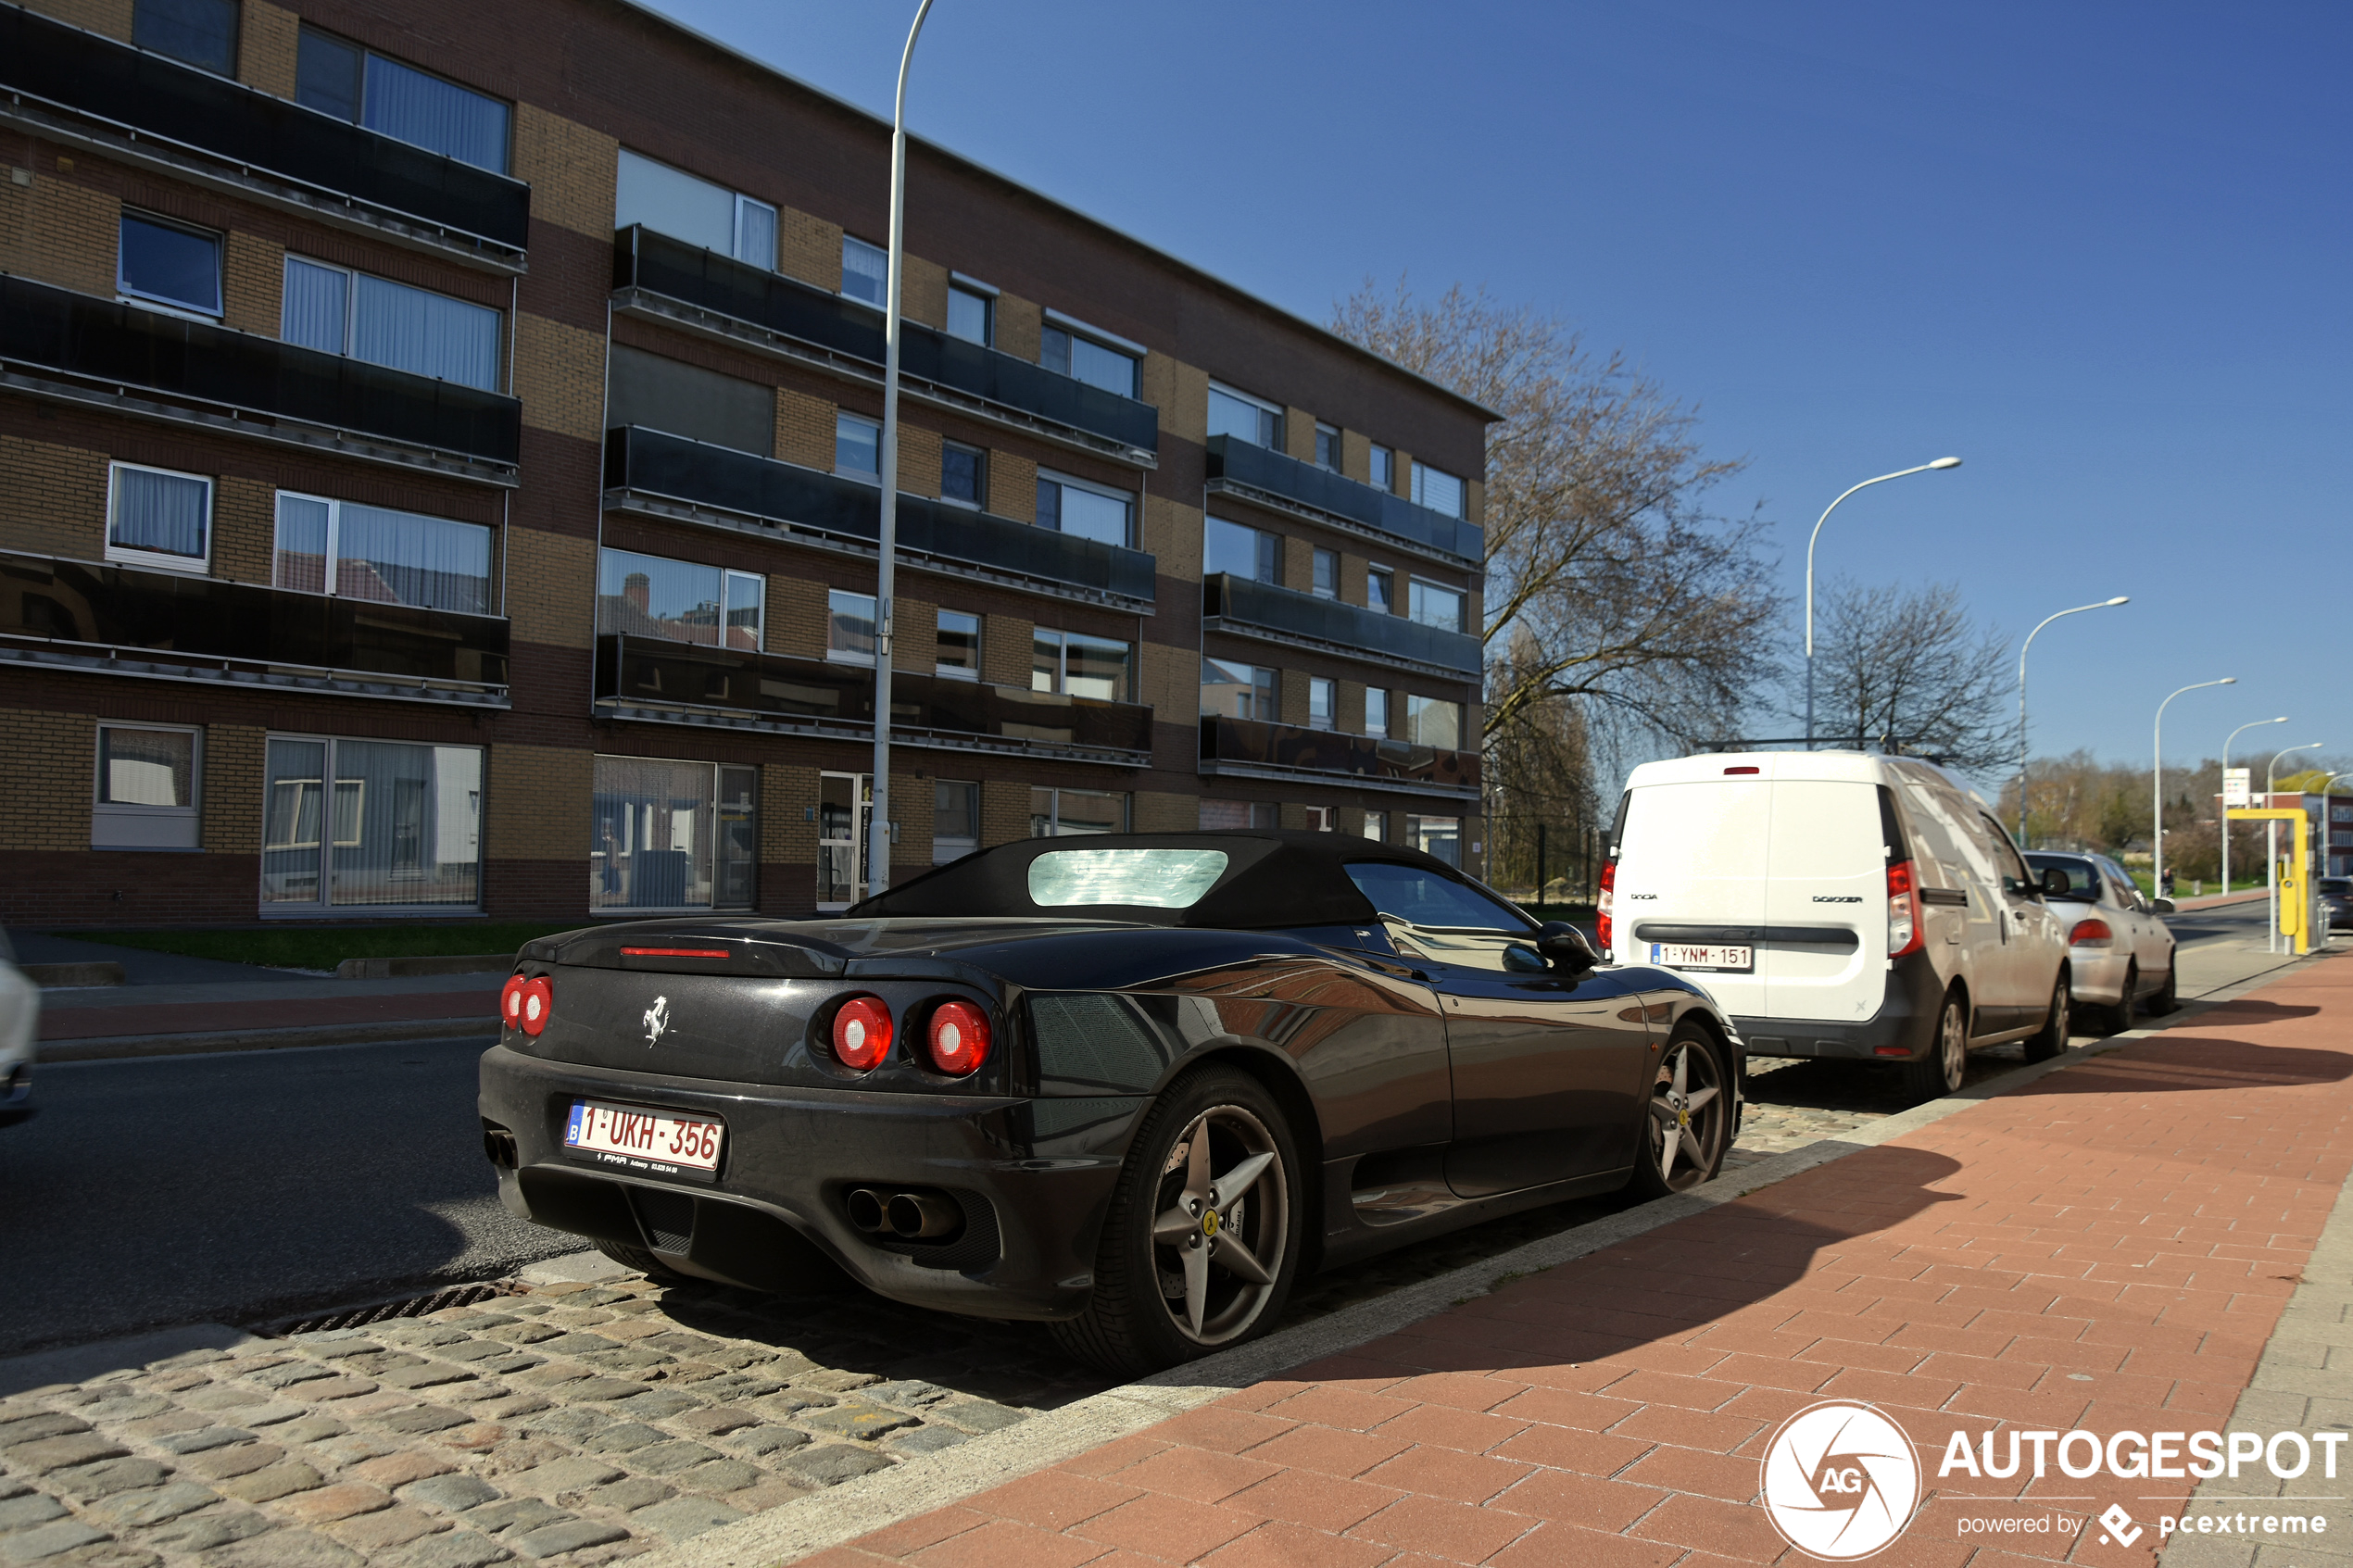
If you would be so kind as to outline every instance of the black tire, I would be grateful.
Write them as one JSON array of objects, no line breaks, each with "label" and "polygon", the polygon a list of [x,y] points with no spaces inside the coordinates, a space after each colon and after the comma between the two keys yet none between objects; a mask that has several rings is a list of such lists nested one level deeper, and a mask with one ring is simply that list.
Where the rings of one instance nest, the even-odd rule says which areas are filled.
[{"label": "black tire", "polygon": [[2136,1009],[2136,993],[2140,984],[2136,961],[2129,962],[2119,1003],[2100,1009],[2103,1015],[2098,1021],[2102,1034],[2110,1035],[2125,1032],[2133,1026]]},{"label": "black tire", "polygon": [[666,1266],[652,1253],[644,1249],[599,1240],[596,1246],[604,1255],[623,1266],[641,1273],[650,1281],[666,1286],[683,1284],[688,1277]]},{"label": "black tire", "polygon": [[2144,1005],[2145,1010],[2152,1017],[2162,1017],[2180,1010],[2177,986],[2178,972],[2178,948],[2168,954],[2168,968],[2165,979],[2157,991],[2148,997]]},{"label": "black tire", "polygon": [[1910,1094],[1924,1101],[1958,1092],[1965,1075],[1969,1035],[1969,1015],[1963,995],[1957,988],[1948,991],[1926,1048],[1903,1067],[1905,1083]]},{"label": "black tire", "polygon": [[2051,1003],[2043,1027],[2023,1042],[2023,1054],[2028,1063],[2040,1062],[2055,1059],[2068,1047],[2073,1021],[2070,977],[2063,966],[2055,984]]},{"label": "black tire", "polygon": [[1238,1069],[1213,1064],[1177,1080],[1148,1111],[1115,1185],[1100,1242],[1090,1300],[1076,1319],[1051,1325],[1063,1350],[1109,1373],[1133,1378],[1255,1338],[1277,1322],[1299,1271],[1304,1217],[1302,1175],[1289,1120],[1264,1085]]},{"label": "black tire", "polygon": [[1687,1022],[1675,1029],[1652,1073],[1649,1097],[1630,1187],[1651,1198],[1687,1190],[1715,1177],[1731,1143],[1738,1097],[1721,1043],[1704,1025]]}]

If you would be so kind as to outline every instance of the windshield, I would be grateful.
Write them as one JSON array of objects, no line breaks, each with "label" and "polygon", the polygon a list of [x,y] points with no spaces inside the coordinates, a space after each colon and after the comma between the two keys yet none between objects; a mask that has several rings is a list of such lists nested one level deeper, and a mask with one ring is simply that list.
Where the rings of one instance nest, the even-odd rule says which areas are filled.
[{"label": "windshield", "polygon": [[1227,867],[1228,856],[1224,850],[1164,848],[1051,850],[1038,856],[1027,868],[1027,890],[1033,902],[1045,909],[1099,905],[1185,909],[1198,902]]},{"label": "windshield", "polygon": [[2036,872],[2039,884],[2046,872],[2056,870],[2065,872],[2067,879],[2067,891],[2053,896],[2097,902],[2100,887],[2097,871],[2090,861],[2073,857],[2031,853],[2026,858]]},{"label": "windshield", "polygon": [[1425,869],[1393,862],[1358,862],[1346,865],[1347,875],[1380,913],[1425,927],[1522,932],[1533,930],[1533,923],[1522,913],[1470,886]]}]

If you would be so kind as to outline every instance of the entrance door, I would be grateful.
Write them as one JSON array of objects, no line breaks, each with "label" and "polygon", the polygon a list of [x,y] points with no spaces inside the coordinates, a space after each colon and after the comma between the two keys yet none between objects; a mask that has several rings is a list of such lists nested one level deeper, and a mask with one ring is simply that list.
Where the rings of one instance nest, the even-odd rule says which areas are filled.
[{"label": "entrance door", "polygon": [[866,865],[872,802],[871,774],[821,773],[820,778],[816,880],[816,906],[821,912],[841,910],[865,897]]}]

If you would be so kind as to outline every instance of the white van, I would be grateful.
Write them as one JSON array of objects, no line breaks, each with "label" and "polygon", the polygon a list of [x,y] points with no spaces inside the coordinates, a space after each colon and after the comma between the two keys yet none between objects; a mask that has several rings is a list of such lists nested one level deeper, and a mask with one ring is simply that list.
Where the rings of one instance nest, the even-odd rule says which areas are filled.
[{"label": "white van", "polygon": [[1617,961],[1655,964],[1692,974],[1733,1018],[1751,1054],[1902,1061],[1912,1088],[1926,1097],[1957,1090],[1969,1049],[2025,1039],[2029,1060],[2045,1060],[2066,1047],[2070,1024],[2069,939],[2018,851],[1978,797],[1927,762],[1846,751],[1716,754],[1646,764],[1633,771],[1616,819],[1600,898],[1599,945]]}]

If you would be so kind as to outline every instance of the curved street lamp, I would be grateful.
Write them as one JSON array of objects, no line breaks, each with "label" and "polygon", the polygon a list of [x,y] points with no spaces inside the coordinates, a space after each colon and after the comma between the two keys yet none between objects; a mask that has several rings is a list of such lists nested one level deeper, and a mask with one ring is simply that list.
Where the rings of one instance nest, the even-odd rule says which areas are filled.
[{"label": "curved street lamp", "polygon": [[2018,843],[2021,850],[2027,847],[2026,826],[2028,773],[2028,743],[2026,682],[2026,659],[2032,641],[2042,629],[2057,619],[2099,608],[2120,607],[2130,602],[2128,596],[2119,596],[2105,601],[2069,608],[2047,616],[2030,632],[2021,646],[2019,661],[2019,721],[2020,750]]},{"label": "curved street lamp", "polygon": [[1948,456],[1914,467],[1866,480],[1843,492],[1821,515],[1809,536],[1806,576],[1805,640],[1806,700],[1806,734],[1807,750],[1812,749],[1815,731],[1815,709],[1813,667],[1814,650],[1814,550],[1824,522],[1843,501],[1865,487],[1925,471],[1951,470],[1961,466],[1961,458]]},{"label": "curved street lamp", "polygon": [[[2220,820],[2221,890],[2226,895],[2230,890],[2229,861],[2229,823],[2226,798]],[[2281,716],[2267,720],[2251,721],[2233,730],[2226,739],[2221,754],[2221,771],[2225,776],[2222,782],[2227,789],[2227,773],[2229,770],[2229,752],[2232,742],[2246,729],[2289,721],[2287,716]]]},{"label": "curved street lamp", "polygon": [[900,395],[901,341],[906,144],[904,108],[912,52],[933,0],[921,0],[904,47],[897,81],[892,137],[885,316],[886,356],[879,459],[878,569],[875,630],[875,666],[873,778],[870,785],[868,872],[864,896],[870,897],[889,886],[892,847],[889,821],[890,734]]},{"label": "curved street lamp", "polygon": [[2154,728],[2155,782],[2152,849],[2152,897],[2163,896],[2162,759],[2161,734],[2162,716],[2166,707],[2173,698],[2192,690],[2235,684],[2235,677],[2225,677],[2214,681],[2194,684],[2170,694],[2159,705],[2157,710]]}]

